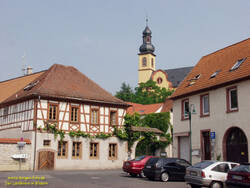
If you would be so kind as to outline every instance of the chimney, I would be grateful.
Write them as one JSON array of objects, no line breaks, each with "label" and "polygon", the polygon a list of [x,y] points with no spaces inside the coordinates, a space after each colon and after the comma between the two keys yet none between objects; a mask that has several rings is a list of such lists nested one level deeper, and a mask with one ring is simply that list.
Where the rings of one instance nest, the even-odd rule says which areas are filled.
[{"label": "chimney", "polygon": [[26,70],[26,72],[27,70],[26,75],[28,75],[32,74],[32,67],[28,66]]}]

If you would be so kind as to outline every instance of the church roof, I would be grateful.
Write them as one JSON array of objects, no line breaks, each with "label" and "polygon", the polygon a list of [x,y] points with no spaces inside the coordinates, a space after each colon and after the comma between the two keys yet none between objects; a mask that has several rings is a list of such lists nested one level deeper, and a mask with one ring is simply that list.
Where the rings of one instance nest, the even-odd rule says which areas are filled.
[{"label": "church roof", "polygon": [[177,88],[179,85],[184,79],[193,68],[194,67],[184,67],[180,68],[170,69],[164,70],[168,76],[168,82],[169,80],[172,84],[172,85],[173,88]]},{"label": "church roof", "polygon": [[183,81],[170,98],[175,99],[188,96],[188,95],[192,95],[196,93],[203,92],[213,89],[236,83],[243,80],[250,79],[250,38],[242,41],[219,50],[203,57],[200,60],[197,64]]},{"label": "church roof", "polygon": [[[15,90],[10,97],[3,101],[2,100],[2,104],[12,102],[17,100],[24,99],[32,98],[40,96],[40,97],[57,99],[66,100],[72,100],[81,101],[102,103],[119,105],[128,106],[125,102],[113,96],[108,92],[102,88],[97,84],[75,68],[71,66],[67,66],[55,64],[44,72],[29,82],[22,83],[22,87],[18,87],[18,91]],[[17,81],[13,86],[17,85]],[[0,89],[2,92],[1,84]]]}]

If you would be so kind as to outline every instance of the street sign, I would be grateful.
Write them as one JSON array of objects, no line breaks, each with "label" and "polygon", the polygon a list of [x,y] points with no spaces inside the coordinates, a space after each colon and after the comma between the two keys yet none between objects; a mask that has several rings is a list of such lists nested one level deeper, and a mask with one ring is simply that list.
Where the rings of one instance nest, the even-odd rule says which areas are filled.
[{"label": "street sign", "polygon": [[17,159],[24,159],[28,158],[28,154],[15,154],[11,156],[12,158]]},{"label": "street sign", "polygon": [[216,135],[215,136],[215,132],[210,132],[210,137],[211,139],[215,139]]}]

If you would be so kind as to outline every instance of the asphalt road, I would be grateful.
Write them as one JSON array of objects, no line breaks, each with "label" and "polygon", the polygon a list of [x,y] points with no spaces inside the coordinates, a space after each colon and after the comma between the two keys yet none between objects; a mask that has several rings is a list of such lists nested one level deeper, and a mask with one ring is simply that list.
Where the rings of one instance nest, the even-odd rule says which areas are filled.
[{"label": "asphalt road", "polygon": [[131,177],[125,173],[120,170],[79,170],[77,171],[43,171],[31,172],[27,171],[17,172],[0,172],[0,188],[10,187],[25,187],[30,188],[34,187],[47,188],[112,188],[174,188],[186,188],[185,182],[169,182],[151,181],[145,178],[135,178]]}]

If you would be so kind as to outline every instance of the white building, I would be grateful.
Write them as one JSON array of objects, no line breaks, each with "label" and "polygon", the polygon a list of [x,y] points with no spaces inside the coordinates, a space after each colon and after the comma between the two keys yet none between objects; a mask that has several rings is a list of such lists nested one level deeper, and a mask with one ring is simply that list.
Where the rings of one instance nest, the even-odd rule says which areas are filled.
[{"label": "white building", "polygon": [[[61,65],[53,65],[50,69],[37,73],[0,82],[0,151],[5,151],[0,153],[0,170],[18,170],[20,167],[22,170],[41,169],[91,169],[121,168],[123,162],[127,157],[127,144],[114,136],[109,135],[113,133],[114,127],[121,128],[124,122],[124,118],[128,105],[122,101],[114,97],[91,80],[74,68]],[[66,133],[61,143],[59,134],[56,139],[53,134],[43,130],[47,127],[48,123],[56,125],[57,130],[61,130]],[[88,137],[70,137],[68,133],[78,132],[82,134],[92,135]],[[24,147],[18,148],[17,143],[22,140],[27,143]],[[24,159],[20,160],[21,155]]]},{"label": "white building", "polygon": [[[239,162],[248,162],[249,158],[250,142],[250,76],[250,38],[240,42],[224,48],[201,58],[201,59],[180,85],[171,97],[174,101],[173,109],[174,117],[174,147],[173,152],[174,156],[184,158],[190,160],[190,132],[189,109],[191,113],[191,123],[192,161],[193,163],[208,159],[218,159]],[[196,114],[192,114],[194,106],[196,110]]]}]

